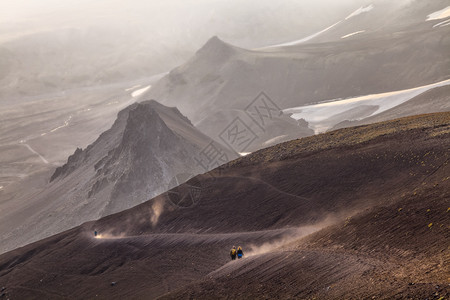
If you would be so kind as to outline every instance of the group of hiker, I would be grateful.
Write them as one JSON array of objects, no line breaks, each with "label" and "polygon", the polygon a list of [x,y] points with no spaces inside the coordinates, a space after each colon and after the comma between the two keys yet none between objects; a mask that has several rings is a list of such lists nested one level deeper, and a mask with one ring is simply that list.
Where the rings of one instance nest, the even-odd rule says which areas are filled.
[{"label": "group of hiker", "polygon": [[235,260],[237,256],[238,260],[239,259],[243,257],[243,251],[241,246],[238,246],[236,250],[236,248],[234,245],[230,251],[230,256],[232,260]]}]

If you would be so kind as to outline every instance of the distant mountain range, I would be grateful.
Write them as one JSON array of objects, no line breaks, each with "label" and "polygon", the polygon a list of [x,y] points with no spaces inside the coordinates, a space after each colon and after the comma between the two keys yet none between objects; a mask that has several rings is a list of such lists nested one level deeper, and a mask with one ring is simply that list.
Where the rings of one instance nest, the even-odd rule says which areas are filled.
[{"label": "distant mountain range", "polygon": [[[216,37],[211,38],[188,62],[172,70],[149,90],[146,96],[168,105],[177,105],[193,122],[197,127],[209,135],[217,138],[238,116],[258,137],[249,149],[254,150],[261,148],[270,139],[286,135],[285,140],[311,135],[307,123],[293,124],[286,120],[287,113],[280,116],[267,118],[267,108],[259,97],[264,92],[272,109],[286,109],[315,104],[325,101],[333,101],[414,88],[443,81],[449,79],[450,59],[448,52],[450,45],[448,26],[434,26],[446,19],[427,20],[429,15],[446,7],[446,1],[436,1],[427,5],[419,1],[392,3],[378,1],[365,6],[339,21],[333,26],[307,40],[281,44],[259,49],[247,50],[233,46]],[[323,124],[315,124],[309,128],[331,128],[342,121],[363,119],[377,113],[380,106],[367,101],[347,111],[336,111],[323,116]],[[266,124],[254,124],[255,118],[267,120]],[[277,118],[277,127],[271,122]]]},{"label": "distant mountain range", "polygon": [[247,47],[255,47],[305,34],[320,27],[322,23],[339,18],[360,5],[365,0],[355,0],[328,4],[329,9],[325,10],[321,1],[310,3],[296,2],[276,3],[266,0],[243,2],[238,0],[231,0],[227,2],[186,0],[174,3],[154,2],[134,2],[131,6],[124,2],[113,0],[113,3],[81,1],[62,5],[58,3],[35,5],[24,1],[11,4],[1,13],[2,26],[0,30],[0,98],[19,98],[69,90],[87,86],[91,87],[116,83],[135,82],[169,70],[184,62],[210,37],[215,34],[225,36],[235,43]]}]

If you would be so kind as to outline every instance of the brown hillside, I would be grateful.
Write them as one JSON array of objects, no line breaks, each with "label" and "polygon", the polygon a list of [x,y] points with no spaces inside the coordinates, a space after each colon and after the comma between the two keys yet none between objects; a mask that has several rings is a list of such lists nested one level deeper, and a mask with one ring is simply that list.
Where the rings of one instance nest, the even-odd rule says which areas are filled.
[{"label": "brown hillside", "polygon": [[[337,131],[285,143],[259,151],[206,174],[197,177],[174,190],[187,197],[178,202],[164,194],[133,208],[84,225],[0,256],[0,286],[4,286],[8,298],[54,298],[147,299],[162,296],[169,298],[310,298],[322,299],[401,298],[448,298],[450,273],[448,267],[450,241],[448,234],[449,225],[448,209],[450,174],[449,164],[450,112],[413,117]],[[228,248],[242,244],[246,255],[242,261],[229,262]],[[93,237],[94,229],[103,236],[99,240]],[[199,193],[191,197],[193,189]]]}]

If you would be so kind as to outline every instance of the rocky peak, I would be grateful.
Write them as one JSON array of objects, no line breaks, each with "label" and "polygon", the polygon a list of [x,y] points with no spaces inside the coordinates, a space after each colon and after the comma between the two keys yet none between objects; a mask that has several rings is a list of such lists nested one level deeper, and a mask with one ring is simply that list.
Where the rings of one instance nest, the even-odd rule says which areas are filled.
[{"label": "rocky peak", "polygon": [[213,59],[217,60],[226,59],[233,55],[237,53],[237,48],[223,41],[216,36],[214,36],[207,41],[205,45],[196,52],[196,56],[202,58],[209,59]]},{"label": "rocky peak", "polygon": [[158,148],[164,151],[168,148],[176,137],[172,131],[167,126],[161,118],[156,110],[153,108],[154,102],[147,102],[143,103],[140,103],[132,110],[129,113],[126,126],[123,135],[122,141],[117,149],[132,148],[139,151],[139,147],[142,146],[145,150]]},{"label": "rocky peak", "polygon": [[96,154],[104,151],[109,152],[117,143],[117,139],[121,139],[128,117],[129,112],[137,106],[137,103],[135,103],[120,111],[116,120],[110,129],[101,134],[97,140],[92,144],[91,144],[85,149],[77,148],[73,155],[69,156],[67,163],[57,168],[51,177],[50,182],[54,181],[55,179],[62,178],[70,174],[83,164],[87,158],[94,160],[97,160]]},{"label": "rocky peak", "polygon": [[154,100],[147,100],[140,103],[144,104],[148,103],[159,115],[162,119],[169,114],[171,114],[178,119],[184,121],[191,126],[193,126],[192,122],[185,116],[179,111],[177,107],[168,107]]},{"label": "rocky peak", "polygon": [[50,183],[51,182],[60,176],[62,176],[66,175],[70,173],[75,169],[76,169],[83,159],[84,154],[82,149],[77,147],[76,151],[72,155],[68,157],[68,160],[66,164],[57,168],[53,174],[50,179]]}]

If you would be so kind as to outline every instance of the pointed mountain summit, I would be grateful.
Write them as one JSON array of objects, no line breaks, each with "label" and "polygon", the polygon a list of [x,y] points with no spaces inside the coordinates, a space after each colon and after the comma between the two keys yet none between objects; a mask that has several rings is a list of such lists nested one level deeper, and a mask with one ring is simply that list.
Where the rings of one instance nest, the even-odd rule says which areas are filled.
[{"label": "pointed mountain summit", "polygon": [[221,61],[229,58],[239,52],[240,49],[225,42],[216,36],[214,36],[208,40],[205,45],[196,52],[196,58],[200,58]]},{"label": "pointed mountain summit", "polygon": [[[274,140],[287,140],[306,136],[314,133],[311,129],[320,132],[344,121],[361,120],[381,112],[384,105],[389,105],[392,101],[388,99],[376,103],[360,102],[346,110],[336,111],[332,109],[316,118],[305,118],[297,124],[287,121],[287,113],[273,122],[274,118],[266,118],[267,122],[255,125],[254,119],[248,118],[249,114],[258,114],[256,118],[265,118],[268,109],[281,109],[300,108],[327,102],[341,105],[338,100],[409,90],[443,82],[448,79],[449,57],[447,53],[449,48],[448,27],[435,26],[444,20],[426,21],[427,15],[447,7],[445,1],[439,0],[428,6],[417,0],[406,3],[369,4],[348,12],[349,19],[343,19],[304,42],[295,41],[266,48],[247,50],[232,46],[215,37],[211,38],[191,59],[162,78],[147,92],[146,97],[159,100],[166,105],[179,107],[199,129],[211,136],[219,136],[237,117],[259,137],[245,152],[249,152],[266,147]],[[270,98],[270,102],[261,102],[258,97],[262,92]],[[390,8],[387,19],[385,5]],[[380,97],[368,97],[375,100]]]},{"label": "pointed mountain summit", "polygon": [[[135,103],[121,111],[112,127],[101,135],[97,140],[85,149],[78,149],[68,159],[66,164],[56,169],[44,191],[34,198],[26,218],[17,218],[17,214],[24,213],[19,211],[13,211],[7,217],[0,221],[0,233],[3,243],[0,252],[17,247],[62,231],[87,221],[126,209],[141,203],[167,190],[175,177],[177,183],[215,167],[219,163],[207,165],[198,163],[202,150],[211,145],[223,154],[221,164],[234,157],[234,154],[196,129],[189,120],[176,109],[162,105],[155,101],[145,101],[140,103]],[[179,174],[184,174],[181,181]]]}]

